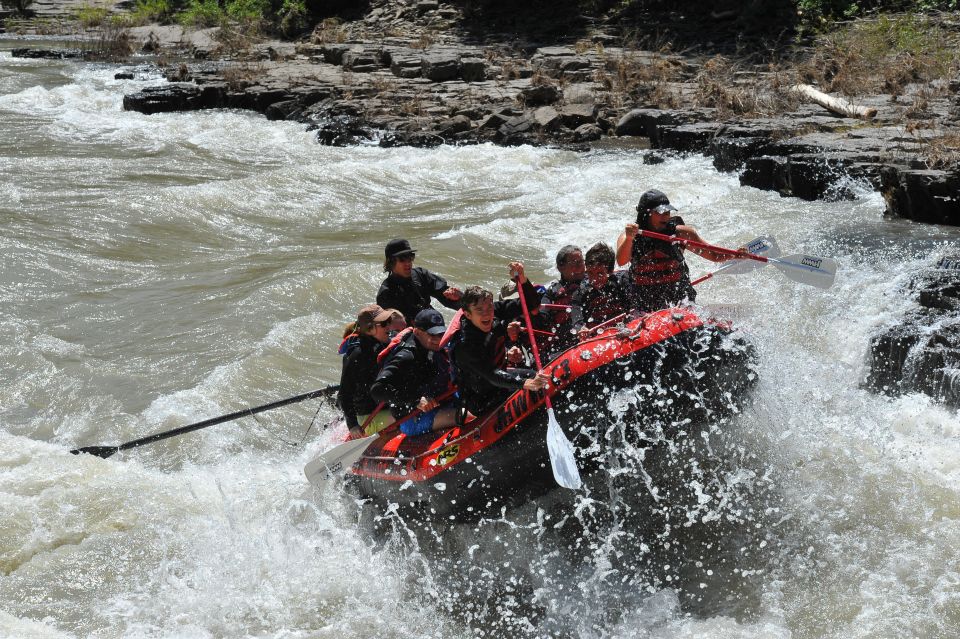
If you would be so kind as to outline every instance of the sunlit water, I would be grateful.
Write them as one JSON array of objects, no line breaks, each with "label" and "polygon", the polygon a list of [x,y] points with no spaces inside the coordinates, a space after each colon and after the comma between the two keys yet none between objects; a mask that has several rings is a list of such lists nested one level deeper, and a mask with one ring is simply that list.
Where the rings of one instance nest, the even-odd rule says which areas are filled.
[{"label": "sunlit water", "polygon": [[[708,159],[692,157],[649,167],[631,152],[573,153],[533,148],[337,149],[318,146],[304,128],[239,112],[143,115],[121,111],[122,95],[161,80],[116,81],[111,67],[13,59],[0,51],[0,633],[12,637],[388,637],[519,636],[624,637],[954,637],[960,633],[960,419],[919,394],[890,400],[860,389],[869,337],[912,305],[901,289],[911,273],[960,238],[956,231],[882,219],[882,200],[867,190],[854,202],[808,203],[738,186],[737,176],[714,172]],[[565,243],[613,242],[643,189],[661,187],[708,240],[734,247],[760,234],[775,234],[782,251],[832,256],[843,264],[836,285],[826,292],[794,283],[772,268],[702,284],[699,301],[734,319],[757,349],[759,381],[742,413],[723,425],[734,456],[724,472],[726,493],[705,491],[697,518],[751,510],[764,514],[737,522],[751,548],[720,543],[734,561],[715,561],[693,577],[633,579],[617,573],[616,535],[583,538],[583,553],[564,552],[535,507],[481,527],[434,528],[441,549],[424,549],[399,521],[385,536],[373,537],[338,493],[309,494],[301,467],[344,433],[325,428],[334,410],[316,402],[296,405],[102,459],[68,454],[76,446],[116,443],[337,382],[340,327],[376,292],[385,241],[403,235],[419,249],[418,261],[459,285],[501,285],[507,260],[521,258],[540,282],[553,277],[552,256]],[[691,257],[695,275],[710,266]]]}]

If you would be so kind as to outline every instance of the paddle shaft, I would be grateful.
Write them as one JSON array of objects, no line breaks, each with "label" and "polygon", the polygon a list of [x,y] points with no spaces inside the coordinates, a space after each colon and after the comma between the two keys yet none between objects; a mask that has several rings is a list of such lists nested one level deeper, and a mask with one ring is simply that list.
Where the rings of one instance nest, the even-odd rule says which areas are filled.
[{"label": "paddle shaft", "polygon": [[161,432],[115,446],[92,446],[71,450],[71,454],[89,453],[105,458],[109,457],[115,453],[191,432],[204,428],[263,412],[284,406],[331,394],[339,389],[339,385],[333,385],[328,387],[259,406],[246,409],[225,415],[208,419],[197,423],[167,431]]},{"label": "paddle shaft", "polygon": [[765,263],[771,260],[766,257],[753,254],[746,251],[740,251],[717,246],[702,242],[677,237],[646,230],[640,230],[639,232],[642,236],[667,242],[674,244],[682,244],[710,250],[716,253],[738,258],[751,259]]},{"label": "paddle shaft", "polygon": [[[522,287],[522,285],[518,280],[517,285],[517,289],[527,329],[532,352],[538,371],[542,368],[535,336],[535,331],[532,325],[531,317]],[[545,398],[545,403],[548,410],[552,410],[552,404],[548,394]]]}]

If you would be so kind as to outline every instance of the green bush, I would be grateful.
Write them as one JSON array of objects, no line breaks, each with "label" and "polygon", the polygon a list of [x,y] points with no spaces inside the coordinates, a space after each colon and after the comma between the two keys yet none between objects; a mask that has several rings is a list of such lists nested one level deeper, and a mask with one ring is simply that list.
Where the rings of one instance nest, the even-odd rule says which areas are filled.
[{"label": "green bush", "polygon": [[278,14],[279,20],[278,28],[282,35],[289,37],[295,36],[304,32],[310,28],[310,23],[309,14],[304,0],[284,0],[283,4]]},{"label": "green bush", "polygon": [[143,24],[145,23],[156,22],[162,23],[169,22],[180,7],[172,3],[171,0],[137,0],[132,13],[132,17],[135,22]]},{"label": "green bush", "polygon": [[269,0],[231,0],[226,3],[226,13],[230,18],[243,21],[268,20],[271,18],[272,10]]},{"label": "green bush", "polygon": [[226,13],[216,0],[189,0],[185,9],[177,15],[177,20],[182,24],[186,26],[203,27],[208,27],[220,25],[226,18]]},{"label": "green bush", "polygon": [[103,25],[110,13],[108,7],[85,4],[73,10],[72,17],[84,27],[89,28]]},{"label": "green bush", "polygon": [[920,12],[936,10],[956,10],[960,4],[960,0],[797,0],[797,9],[802,23],[809,25],[822,26],[836,20],[858,17],[868,13],[888,11],[909,11]]}]

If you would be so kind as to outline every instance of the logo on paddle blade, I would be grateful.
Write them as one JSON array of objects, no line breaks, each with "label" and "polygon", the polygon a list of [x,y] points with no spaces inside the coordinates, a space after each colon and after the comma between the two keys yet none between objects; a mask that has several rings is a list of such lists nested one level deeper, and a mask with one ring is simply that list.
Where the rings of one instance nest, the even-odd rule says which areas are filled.
[{"label": "logo on paddle blade", "polygon": [[807,266],[819,269],[821,266],[823,260],[806,256],[801,259],[801,264]]},{"label": "logo on paddle blade", "polygon": [[450,445],[440,451],[437,456],[437,463],[442,466],[447,464],[457,457],[460,449],[459,445]]},{"label": "logo on paddle blade", "polygon": [[748,244],[747,247],[748,252],[756,254],[756,253],[763,252],[769,250],[770,246],[768,242],[762,239],[758,239]]}]

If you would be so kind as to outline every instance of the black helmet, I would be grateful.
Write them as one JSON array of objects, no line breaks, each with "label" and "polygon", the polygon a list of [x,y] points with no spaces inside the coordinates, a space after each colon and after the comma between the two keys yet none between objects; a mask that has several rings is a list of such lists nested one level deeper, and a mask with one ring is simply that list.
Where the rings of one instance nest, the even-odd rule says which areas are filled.
[{"label": "black helmet", "polygon": [[661,205],[669,205],[670,202],[667,196],[661,191],[653,189],[654,190],[649,190],[642,194],[636,209],[638,213],[644,213]]}]

